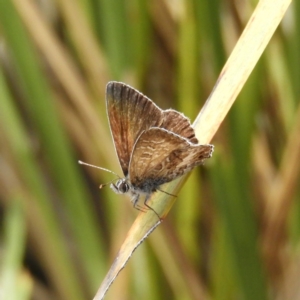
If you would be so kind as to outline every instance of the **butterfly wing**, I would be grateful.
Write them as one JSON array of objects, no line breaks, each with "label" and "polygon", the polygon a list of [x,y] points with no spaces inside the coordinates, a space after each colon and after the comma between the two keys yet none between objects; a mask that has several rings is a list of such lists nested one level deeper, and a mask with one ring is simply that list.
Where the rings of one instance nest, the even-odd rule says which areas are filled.
[{"label": "butterfly wing", "polygon": [[148,98],[136,90],[129,86],[119,82],[108,82],[106,89],[106,95],[107,111],[111,130],[116,150],[120,163],[122,169],[125,176],[128,174],[129,163],[134,144],[143,131],[147,130],[151,127],[158,126],[162,123],[162,110],[158,107]]},{"label": "butterfly wing", "polygon": [[202,163],[207,158],[211,157],[213,150],[213,145],[204,145],[194,144],[176,134],[161,128],[151,128],[140,136],[135,145],[133,151],[131,158],[129,170],[129,178],[133,186],[145,192],[150,192],[156,189],[160,185],[164,183],[169,182],[178,177],[188,172]]},{"label": "butterfly wing", "polygon": [[176,134],[187,139],[192,143],[197,144],[198,142],[197,138],[196,138],[194,130],[188,118],[183,115],[183,114],[176,111],[172,109],[168,109],[168,110],[163,111],[163,122],[160,127],[168,130],[175,133]]}]

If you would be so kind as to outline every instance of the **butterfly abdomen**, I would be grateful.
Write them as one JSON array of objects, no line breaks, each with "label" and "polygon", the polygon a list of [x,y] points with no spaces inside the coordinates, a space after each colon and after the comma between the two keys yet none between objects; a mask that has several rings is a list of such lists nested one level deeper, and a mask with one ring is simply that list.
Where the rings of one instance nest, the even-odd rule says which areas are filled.
[{"label": "butterfly abdomen", "polygon": [[135,178],[134,181],[135,183],[131,185],[135,188],[134,189],[138,190],[142,193],[151,193],[157,190],[160,186],[168,181],[166,178],[149,178],[145,180],[140,180],[137,178]]}]

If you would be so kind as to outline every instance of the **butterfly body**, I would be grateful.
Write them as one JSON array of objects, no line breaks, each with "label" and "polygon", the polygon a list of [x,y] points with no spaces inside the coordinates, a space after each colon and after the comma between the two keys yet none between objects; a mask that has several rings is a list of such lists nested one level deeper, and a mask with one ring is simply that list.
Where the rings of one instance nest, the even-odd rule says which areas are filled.
[{"label": "butterfly body", "polygon": [[123,178],[116,181],[115,185],[113,182],[110,186],[113,191],[118,194],[128,194],[130,197],[134,207],[137,207],[139,200],[140,202],[141,195],[143,199],[144,197],[144,203],[149,198],[152,193],[156,191],[157,190],[153,187],[153,183],[147,186],[144,185],[144,189],[140,189],[132,185],[127,178]]},{"label": "butterfly body", "polygon": [[162,110],[157,106],[148,98],[136,90],[125,84],[118,82],[109,82],[107,86],[106,98],[107,104],[107,111],[115,147],[125,178],[118,180],[115,184],[111,184],[112,190],[117,193],[122,194],[126,193],[130,194],[133,204],[136,207],[141,195],[145,196],[144,205],[149,208],[147,201],[153,192],[159,190],[161,185],[171,181],[185,174],[190,171],[195,167],[202,164],[205,159],[211,157],[213,150],[213,145],[201,145],[199,144],[189,120],[182,114],[172,109]]}]

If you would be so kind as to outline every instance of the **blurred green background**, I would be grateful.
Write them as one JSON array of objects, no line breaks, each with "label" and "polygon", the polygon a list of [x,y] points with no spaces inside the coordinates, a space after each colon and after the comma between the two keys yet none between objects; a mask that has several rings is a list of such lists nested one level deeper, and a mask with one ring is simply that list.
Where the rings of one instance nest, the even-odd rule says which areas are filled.
[{"label": "blurred green background", "polygon": [[[112,174],[78,165],[78,159],[121,173],[109,131],[105,108],[105,86],[109,80],[122,81],[140,90],[164,109],[171,107],[183,112],[193,121],[209,95],[226,60],[255,8],[256,1],[185,0],[180,1],[68,0],[52,1],[6,0],[0,2],[0,266],[0,299],[70,299],[75,300],[92,299],[116,255],[136,215],[128,199],[114,193],[108,188],[98,190],[99,185],[112,179]],[[213,141],[216,153],[204,166],[195,170],[187,181],[167,219],[139,248],[109,290],[105,299],[300,299],[299,281],[300,269],[299,236],[300,232],[299,181],[300,151],[300,108],[299,103],[300,81],[300,2],[295,1]]]}]

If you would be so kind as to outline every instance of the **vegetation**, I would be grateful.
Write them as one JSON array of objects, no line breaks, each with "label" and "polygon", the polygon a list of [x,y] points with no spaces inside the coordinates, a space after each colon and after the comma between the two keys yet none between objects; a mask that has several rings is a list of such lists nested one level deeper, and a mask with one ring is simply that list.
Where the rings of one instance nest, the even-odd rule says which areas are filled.
[{"label": "vegetation", "polygon": [[[45,1],[14,0],[0,2],[0,227],[1,234],[0,263],[0,299],[70,299],[75,300],[92,299],[115,258],[136,216],[141,213],[133,209],[129,201],[114,193],[108,188],[98,189],[99,185],[113,179],[111,174],[77,164],[79,160],[110,169],[121,175],[108,126],[105,104],[105,86],[109,80],[123,81],[143,92],[162,108],[175,108],[194,120],[210,94],[226,61],[255,8],[254,3],[227,1],[176,1],[124,1],[120,0],[84,1],[65,0]],[[216,147],[213,157],[193,172],[181,190],[171,211],[164,221],[136,251],[107,294],[106,299],[298,299],[300,214],[299,200],[300,132],[299,80],[300,76],[299,3],[295,1],[242,90],[228,115],[211,142]]]}]

